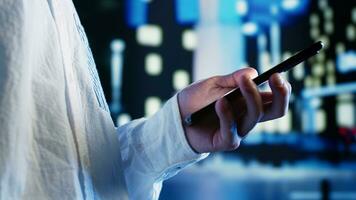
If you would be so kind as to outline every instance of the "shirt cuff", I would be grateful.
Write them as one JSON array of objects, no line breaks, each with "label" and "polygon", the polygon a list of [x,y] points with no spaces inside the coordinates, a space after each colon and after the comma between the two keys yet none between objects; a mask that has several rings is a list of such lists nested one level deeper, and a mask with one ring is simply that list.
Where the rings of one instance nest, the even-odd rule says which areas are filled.
[{"label": "shirt cuff", "polygon": [[207,157],[210,153],[204,153],[200,154],[194,151],[188,142],[183,126],[183,124],[179,108],[178,98],[178,94],[176,94],[171,100],[172,111],[174,119],[177,136],[178,137],[178,141],[182,147],[182,153],[186,160],[194,160],[198,161],[203,159]]},{"label": "shirt cuff", "polygon": [[175,129],[169,134],[165,136],[170,138],[167,140],[167,142],[171,148],[167,151],[168,153],[166,158],[169,164],[164,169],[160,175],[157,180],[162,181],[170,178],[175,175],[184,168],[197,162],[207,157],[210,153],[204,153],[200,154],[195,152],[188,143],[184,130],[179,109],[178,100],[178,96],[177,94],[169,100],[166,104],[163,109],[165,113],[171,116],[166,116],[172,123],[171,129]]}]

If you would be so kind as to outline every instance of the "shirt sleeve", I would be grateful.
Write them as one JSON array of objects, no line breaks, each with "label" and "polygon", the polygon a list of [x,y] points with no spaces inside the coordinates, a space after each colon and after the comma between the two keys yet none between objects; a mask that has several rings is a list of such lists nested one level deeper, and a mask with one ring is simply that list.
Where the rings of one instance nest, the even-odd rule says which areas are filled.
[{"label": "shirt sleeve", "polygon": [[[37,38],[31,38],[32,29],[28,22],[32,21],[31,12],[32,6],[21,0],[0,0],[0,80],[0,164],[0,180],[1,184],[0,189],[0,198],[20,199],[26,178],[25,172],[27,155],[22,154],[28,147],[30,135],[22,132],[31,128],[29,116],[31,107],[29,105],[31,87],[30,84],[32,69],[29,63],[31,50],[29,41]],[[27,40],[27,37],[32,39]]]},{"label": "shirt sleeve", "polygon": [[189,145],[184,132],[178,106],[177,95],[167,101],[163,108],[150,118],[146,119],[142,118],[134,121],[119,128],[118,133],[125,176],[129,192],[130,199],[158,199],[161,189],[163,181],[175,175],[184,168],[208,156],[208,154],[198,154],[193,151]]}]

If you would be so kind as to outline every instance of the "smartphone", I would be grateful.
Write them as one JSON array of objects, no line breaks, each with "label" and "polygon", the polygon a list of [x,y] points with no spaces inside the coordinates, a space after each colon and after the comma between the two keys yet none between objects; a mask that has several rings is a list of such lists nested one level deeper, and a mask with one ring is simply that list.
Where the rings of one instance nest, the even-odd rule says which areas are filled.
[{"label": "smartphone", "polygon": [[[285,72],[291,69],[306,60],[315,55],[319,53],[319,51],[325,46],[320,40],[305,49],[300,51],[291,57],[277,65],[253,79],[254,83],[258,86],[264,83],[275,73],[280,73]],[[184,123],[189,126],[192,126],[202,120],[205,116],[213,114],[217,117],[215,110],[215,106],[216,100],[208,105],[201,109],[189,115],[184,118]],[[228,101],[232,101],[238,97],[242,95],[239,88],[235,88],[227,93],[221,98],[225,97]]]}]

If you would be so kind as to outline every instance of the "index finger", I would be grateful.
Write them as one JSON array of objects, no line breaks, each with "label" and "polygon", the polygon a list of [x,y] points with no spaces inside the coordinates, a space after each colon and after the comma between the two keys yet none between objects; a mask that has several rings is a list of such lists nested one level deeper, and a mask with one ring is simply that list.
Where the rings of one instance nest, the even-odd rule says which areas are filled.
[{"label": "index finger", "polygon": [[271,76],[269,80],[269,84],[272,90],[273,97],[272,98],[272,103],[268,104],[265,108],[264,116],[262,117],[261,121],[265,121],[279,118],[285,115],[288,109],[289,103],[289,99],[291,92],[291,87],[289,83],[282,79],[280,75],[279,74],[275,74]]},{"label": "index finger", "polygon": [[238,70],[234,72],[234,73],[223,76],[220,77],[216,84],[221,87],[224,88],[235,88],[239,86],[239,81],[243,75],[251,78],[252,79],[256,77],[257,77],[258,73],[257,72],[254,68],[249,67]]}]

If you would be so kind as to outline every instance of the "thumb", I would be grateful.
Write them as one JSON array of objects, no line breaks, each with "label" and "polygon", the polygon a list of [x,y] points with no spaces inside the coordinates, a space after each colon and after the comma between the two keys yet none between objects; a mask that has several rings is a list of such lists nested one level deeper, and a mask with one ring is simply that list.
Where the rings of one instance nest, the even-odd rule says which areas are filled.
[{"label": "thumb", "polygon": [[219,119],[220,130],[218,132],[219,134],[214,137],[218,137],[217,142],[216,146],[217,150],[234,150],[238,148],[240,144],[241,140],[241,139],[237,134],[237,126],[232,107],[228,101],[224,98],[220,98],[215,105],[215,109]]}]

